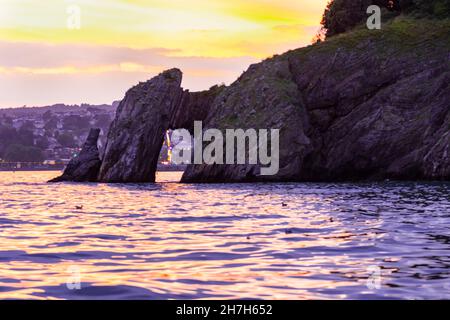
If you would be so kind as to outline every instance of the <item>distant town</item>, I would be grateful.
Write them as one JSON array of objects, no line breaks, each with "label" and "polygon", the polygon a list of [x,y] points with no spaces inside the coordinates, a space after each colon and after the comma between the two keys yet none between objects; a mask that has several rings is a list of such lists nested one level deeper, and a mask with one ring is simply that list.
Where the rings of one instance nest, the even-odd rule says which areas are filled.
[{"label": "distant town", "polygon": [[113,118],[118,103],[116,102],[111,105],[91,105],[87,104],[77,105],[68,105],[60,104],[42,107],[27,107],[7,109],[0,109],[0,170],[29,169],[56,169],[63,168],[72,157],[76,156],[84,142],[91,127],[97,127],[101,129],[102,133],[100,141],[100,148],[104,147],[105,135]]},{"label": "distant town", "polygon": [[[57,104],[52,106],[11,108],[0,109],[0,171],[33,170],[62,170],[72,158],[78,154],[88,135],[90,128],[96,127],[102,129],[99,141],[99,147],[102,152],[105,145],[107,132],[120,102],[116,101],[109,105],[92,105],[88,104],[74,105]],[[165,143],[161,151],[159,165],[170,165],[169,149]]]}]

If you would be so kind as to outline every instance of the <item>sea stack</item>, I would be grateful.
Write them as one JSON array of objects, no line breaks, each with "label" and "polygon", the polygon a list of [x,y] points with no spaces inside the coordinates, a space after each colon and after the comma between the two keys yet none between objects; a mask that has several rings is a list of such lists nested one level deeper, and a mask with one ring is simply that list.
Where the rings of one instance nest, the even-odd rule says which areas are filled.
[{"label": "sea stack", "polygon": [[65,181],[84,182],[96,182],[101,163],[98,146],[97,144],[100,133],[100,129],[91,129],[84,145],[79,155],[72,159],[67,166],[64,172],[61,176],[51,180],[48,182],[61,182]]}]

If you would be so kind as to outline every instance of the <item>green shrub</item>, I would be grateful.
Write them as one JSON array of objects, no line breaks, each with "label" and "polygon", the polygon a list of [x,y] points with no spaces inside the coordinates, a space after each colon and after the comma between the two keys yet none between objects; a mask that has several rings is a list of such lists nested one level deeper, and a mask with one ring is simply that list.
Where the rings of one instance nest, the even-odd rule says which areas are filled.
[{"label": "green shrub", "polygon": [[324,12],[322,20],[322,29],[320,33],[327,38],[339,34],[344,33],[359,25],[364,24],[368,16],[366,12],[369,5],[377,5],[384,9],[383,17],[389,19],[401,13],[421,18],[440,19],[450,17],[450,0],[359,0],[331,0],[328,4]]}]

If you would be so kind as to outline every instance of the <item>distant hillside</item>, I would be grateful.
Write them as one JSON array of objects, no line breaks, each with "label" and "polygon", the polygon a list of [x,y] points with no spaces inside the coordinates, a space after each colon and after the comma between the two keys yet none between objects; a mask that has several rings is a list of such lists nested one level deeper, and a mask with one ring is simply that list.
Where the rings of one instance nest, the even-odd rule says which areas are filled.
[{"label": "distant hillside", "polygon": [[7,108],[1,109],[0,107],[0,115],[11,116],[20,116],[36,114],[37,115],[41,115],[49,111],[56,113],[73,112],[82,112],[89,109],[95,109],[109,111],[115,111],[114,101],[113,105],[101,104],[103,105],[93,105],[87,104],[75,105],[57,104],[48,106],[34,107]]},{"label": "distant hillside", "polygon": [[0,109],[0,162],[41,162],[45,160],[58,161],[64,161],[73,157],[85,141],[91,127],[101,128],[100,148],[105,144],[105,135],[113,118],[117,103],[113,105],[92,105],[88,104],[74,105],[59,104],[41,107],[28,107],[5,109]]}]

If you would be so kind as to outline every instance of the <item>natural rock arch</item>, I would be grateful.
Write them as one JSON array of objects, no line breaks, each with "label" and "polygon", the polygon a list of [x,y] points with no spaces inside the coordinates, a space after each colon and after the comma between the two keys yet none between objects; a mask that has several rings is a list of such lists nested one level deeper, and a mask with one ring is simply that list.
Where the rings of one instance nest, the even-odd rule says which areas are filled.
[{"label": "natural rock arch", "polygon": [[[252,66],[229,86],[196,93],[189,93],[181,88],[181,72],[176,69],[166,71],[150,81],[140,84],[129,90],[117,111],[116,118],[112,125],[97,181],[108,182],[153,182],[157,161],[166,130],[170,128],[191,128],[194,120],[203,121],[203,129],[280,129],[279,172],[271,177],[258,175],[258,165],[246,164],[242,165],[200,164],[189,165],[183,175],[182,182],[326,181],[343,181],[396,179],[405,180],[450,180],[450,102],[448,51],[448,22],[434,22],[432,30],[427,23],[414,19],[414,23],[403,20],[395,20],[378,33],[362,32],[349,33],[314,46],[288,52]],[[94,148],[88,147],[69,164],[61,180],[80,181],[91,181],[92,167],[83,163],[82,159],[92,160],[93,168],[97,168],[98,160]],[[417,27],[411,33],[403,34],[405,24]]]},{"label": "natural rock arch", "polygon": [[[90,133],[89,146],[81,151],[80,155],[72,160],[62,176],[52,180],[52,182],[67,181],[75,181],[119,183],[134,183],[155,182],[155,177],[159,155],[164,141],[165,134],[168,129],[185,129],[192,130],[194,121],[203,121],[207,116],[209,107],[219,91],[220,86],[207,91],[191,93],[181,88],[182,72],[178,69],[170,69],[160,74],[147,82],[140,83],[129,90],[118,106],[115,118],[110,127],[103,156],[100,161],[96,143],[99,131],[95,130]],[[87,158],[97,160],[94,166],[87,166],[83,160]],[[96,150],[93,154],[94,145]]]},{"label": "natural rock arch", "polygon": [[137,85],[128,91],[118,107],[115,118],[111,125],[108,135],[101,167],[97,178],[101,182],[128,183],[154,182],[158,158],[164,139],[165,133],[170,126],[171,118],[175,111],[182,101],[184,93],[181,87],[182,73],[177,69],[171,69],[146,82]]}]

